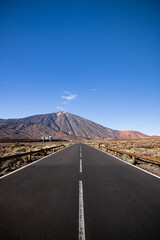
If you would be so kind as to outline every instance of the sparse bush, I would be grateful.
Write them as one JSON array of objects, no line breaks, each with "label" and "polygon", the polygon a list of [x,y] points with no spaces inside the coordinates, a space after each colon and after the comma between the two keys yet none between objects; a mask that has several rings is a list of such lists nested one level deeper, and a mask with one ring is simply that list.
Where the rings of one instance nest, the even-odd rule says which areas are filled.
[{"label": "sparse bush", "polygon": [[17,165],[20,166],[21,162],[22,161],[17,161]]},{"label": "sparse bush", "polygon": [[12,146],[15,148],[20,147],[22,145],[18,142],[17,142]]}]

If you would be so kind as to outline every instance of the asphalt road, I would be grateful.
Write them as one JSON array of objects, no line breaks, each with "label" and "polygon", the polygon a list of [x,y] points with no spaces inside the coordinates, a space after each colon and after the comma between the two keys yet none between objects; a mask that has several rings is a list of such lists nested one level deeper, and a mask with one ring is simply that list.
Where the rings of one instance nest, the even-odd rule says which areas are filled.
[{"label": "asphalt road", "polygon": [[10,175],[0,179],[0,239],[5,240],[73,240],[106,240],[111,239],[118,240],[129,239],[144,240],[151,239],[153,240],[160,239],[160,179],[135,168],[111,156],[84,144],[76,144],[47,157],[38,162]]}]

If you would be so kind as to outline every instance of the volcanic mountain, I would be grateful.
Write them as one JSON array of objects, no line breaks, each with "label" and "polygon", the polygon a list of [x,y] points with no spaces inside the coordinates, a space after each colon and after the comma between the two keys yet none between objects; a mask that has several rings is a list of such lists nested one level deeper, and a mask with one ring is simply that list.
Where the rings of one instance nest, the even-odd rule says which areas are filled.
[{"label": "volcanic mountain", "polygon": [[4,119],[0,119],[0,139],[39,139],[44,136],[53,136],[54,139],[100,139],[111,138],[115,139],[128,138],[144,138],[148,136],[139,132],[130,131],[124,132],[126,131],[117,131],[100,125],[91,121],[75,115],[71,114],[67,112],[60,111],[56,113],[37,115],[19,119],[10,119],[6,120]]}]

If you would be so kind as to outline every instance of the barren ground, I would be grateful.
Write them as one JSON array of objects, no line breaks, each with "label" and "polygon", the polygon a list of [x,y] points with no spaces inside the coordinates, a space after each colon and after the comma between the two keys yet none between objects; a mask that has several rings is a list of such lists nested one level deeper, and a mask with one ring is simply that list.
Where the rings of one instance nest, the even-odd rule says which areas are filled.
[{"label": "barren ground", "polygon": [[[108,146],[109,148],[113,148],[130,152],[133,152],[142,155],[158,158],[160,159],[160,138],[150,139],[152,138],[148,139],[144,139],[118,140],[109,139],[101,141],[91,141],[85,142],[96,147],[98,147],[98,143],[101,142],[102,142]],[[150,172],[159,176],[160,176],[160,165],[155,165],[155,164],[139,162],[137,165],[137,166],[146,170]],[[118,157],[130,163],[132,163],[132,159],[127,155],[119,155],[118,153]],[[113,152],[109,151],[109,153],[113,154]]]},{"label": "barren ground", "polygon": [[[39,150],[42,148],[47,148],[63,144],[64,142],[59,142],[46,142],[45,143],[41,142],[28,142],[6,143],[0,143],[0,157],[2,157],[19,154],[22,153],[29,152],[29,150],[34,151]],[[31,159],[28,159],[28,156],[19,157],[11,160],[3,161],[0,162],[0,176],[2,176],[8,173],[26,165],[43,157],[45,155],[44,151],[43,153],[37,153],[33,155],[32,155]],[[52,153],[52,150],[46,152],[48,154]],[[69,145],[67,144],[69,143],[65,142],[65,145]]]},{"label": "barren ground", "polygon": [[33,151],[39,150],[39,149],[47,147],[47,148],[58,145],[60,145],[64,142],[60,142],[60,141],[58,142],[40,142],[28,142],[6,143],[0,143],[0,157],[3,157],[17,154],[27,152],[30,150]]},{"label": "barren ground", "polygon": [[[160,138],[156,138],[158,139],[145,139],[123,140],[106,140],[100,141],[107,145],[108,147],[113,148],[130,152],[134,152],[141,155],[144,155],[157,158],[160,158]],[[92,144],[98,144],[99,141],[88,141]]]},{"label": "barren ground", "polygon": [[[109,139],[101,141],[109,147],[130,152],[134,152],[141,155],[144,155],[157,158],[160,158],[160,139],[156,138],[158,139],[151,139],[121,140],[117,140]],[[30,150],[34,151],[42,148],[56,146],[56,145],[60,145],[65,142],[50,142],[52,143],[47,142],[43,143],[43,142],[22,142],[18,143],[0,143],[0,157],[8,156],[17,154],[27,152]],[[26,164],[28,164],[27,156],[26,156],[21,159],[21,161],[16,162],[10,166],[10,164],[9,160],[5,165],[3,164],[2,163],[1,167],[0,175],[3,175],[10,171],[12,171]],[[160,166],[148,163],[139,163],[138,166],[159,176],[160,176]],[[84,141],[84,143],[87,143],[96,147],[98,146],[99,141],[95,140],[96,141]],[[124,156],[117,156],[120,157],[126,161],[131,162],[130,156],[126,155],[122,155]],[[31,160],[33,161],[43,156],[36,156]],[[64,143],[68,145],[70,143]]]}]

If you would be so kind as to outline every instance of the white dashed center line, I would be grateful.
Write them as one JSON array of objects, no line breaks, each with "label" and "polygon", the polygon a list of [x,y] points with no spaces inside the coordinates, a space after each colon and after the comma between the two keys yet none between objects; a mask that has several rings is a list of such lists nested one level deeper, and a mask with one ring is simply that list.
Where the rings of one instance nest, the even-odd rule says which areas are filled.
[{"label": "white dashed center line", "polygon": [[84,215],[84,211],[83,196],[83,186],[82,181],[79,181],[79,240],[85,240],[85,228]]},{"label": "white dashed center line", "polygon": [[80,173],[82,173],[82,159],[80,159]]},{"label": "white dashed center line", "polygon": [[[84,210],[83,195],[83,185],[82,180],[79,180],[79,238],[77,239],[81,240],[85,240],[85,230],[84,215]],[[80,161],[79,172],[82,173],[82,149],[80,144]]]}]

